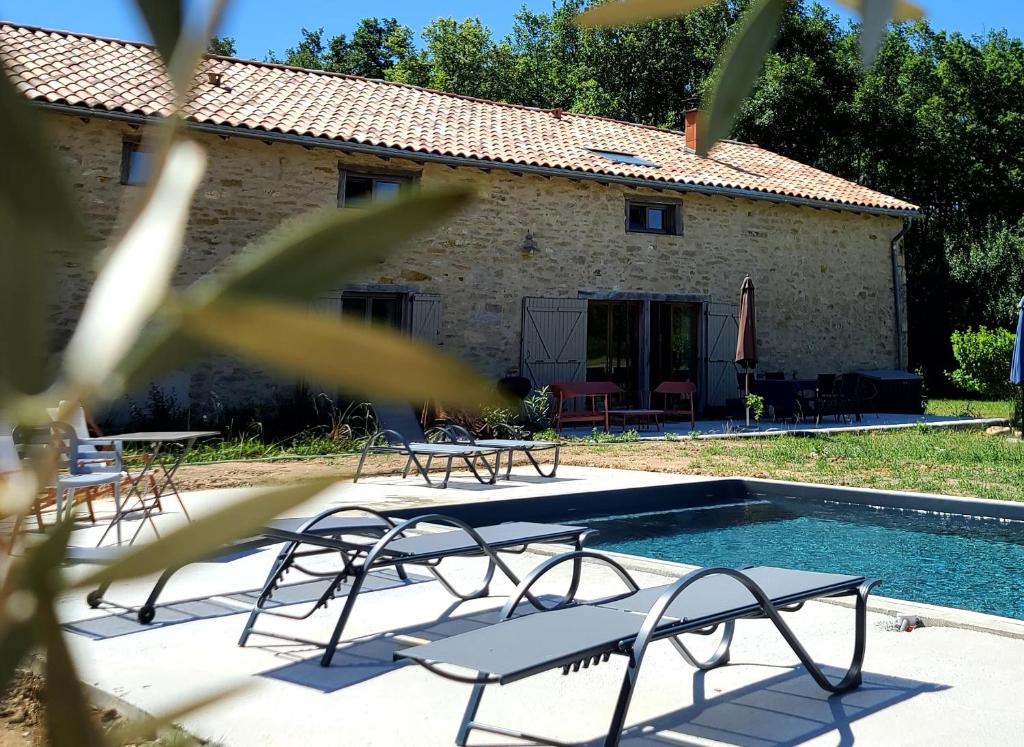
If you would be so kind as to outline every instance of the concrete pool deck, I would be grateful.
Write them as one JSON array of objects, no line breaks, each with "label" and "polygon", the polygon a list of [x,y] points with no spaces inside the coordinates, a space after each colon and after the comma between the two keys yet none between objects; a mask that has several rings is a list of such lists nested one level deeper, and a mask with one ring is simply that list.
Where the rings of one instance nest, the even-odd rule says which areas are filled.
[{"label": "concrete pool deck", "polygon": [[[185,729],[226,745],[451,745],[470,688],[437,677],[416,666],[392,664],[391,653],[409,640],[439,637],[490,621],[504,600],[497,596],[456,606],[435,580],[398,587],[381,577],[381,588],[361,596],[334,667],[320,669],[316,648],[256,637],[246,649],[235,646],[246,611],[241,593],[260,587],[277,548],[270,548],[222,562],[197,564],[184,569],[167,587],[153,626],[140,626],[131,616],[88,608],[81,593],[61,599],[59,613],[72,631],[68,637],[86,682],[149,713],[165,712],[194,694],[240,683],[248,686],[243,694],[182,720]],[[719,745],[866,744],[870,745],[999,744],[1017,741],[1022,725],[1017,692],[1024,677],[1024,641],[976,630],[926,626],[908,634],[892,631],[892,615],[870,612],[864,686],[832,699],[817,688],[768,621],[741,621],[738,625],[732,665],[702,674],[689,667],[666,642],[658,643],[641,676],[623,745]],[[378,478],[361,485],[335,485],[290,515],[306,515],[332,505],[369,503],[386,510],[575,493],[580,500],[619,487],[701,487],[713,479],[584,468],[563,468],[556,482],[528,478],[490,489],[460,479],[447,491],[431,490],[407,480]],[[612,662],[565,677],[553,672],[505,687],[488,689],[481,713],[483,720],[564,740],[596,740],[603,735],[623,670],[621,661]],[[837,670],[846,668],[852,645],[852,611],[836,604],[812,603],[787,619],[815,658]],[[337,602],[301,623],[268,619],[266,626],[288,634],[324,640],[341,605]],[[685,567],[638,558],[631,564],[641,585],[656,585]],[[202,514],[238,497],[239,489],[185,494],[189,510]],[[587,576],[581,595],[594,598],[620,589],[609,574]],[[145,580],[116,585],[109,596],[128,603],[140,602],[148,588]],[[454,578],[468,586],[480,574],[480,561],[452,561]],[[509,558],[520,576],[544,557],[534,552]],[[507,744],[513,741],[477,734],[470,744]],[[76,532],[76,544],[86,544],[96,528]],[[163,527],[180,520],[171,512],[159,519]],[[494,592],[506,593],[511,585],[500,579]]]}]

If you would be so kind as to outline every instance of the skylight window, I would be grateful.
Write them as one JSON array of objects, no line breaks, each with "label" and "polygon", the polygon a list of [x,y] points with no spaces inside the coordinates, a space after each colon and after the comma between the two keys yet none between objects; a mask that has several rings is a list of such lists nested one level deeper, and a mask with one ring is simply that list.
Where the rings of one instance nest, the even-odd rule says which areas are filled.
[{"label": "skylight window", "polygon": [[650,161],[629,153],[619,152],[587,148],[588,151],[608,160],[617,163],[629,165],[659,168],[659,164]]}]

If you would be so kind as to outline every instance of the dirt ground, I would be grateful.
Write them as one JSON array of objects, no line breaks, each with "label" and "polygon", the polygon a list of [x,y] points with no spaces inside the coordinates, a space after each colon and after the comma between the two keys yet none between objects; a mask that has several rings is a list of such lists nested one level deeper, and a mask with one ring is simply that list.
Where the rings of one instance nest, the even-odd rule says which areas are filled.
[{"label": "dirt ground", "polygon": [[[45,693],[45,679],[41,675],[27,671],[19,671],[10,686],[0,699],[0,747],[40,747],[47,744],[44,703]],[[191,737],[173,727],[160,735],[140,741],[133,739],[127,742],[115,738],[115,743],[121,747],[198,747],[208,743]],[[110,740],[119,729],[130,725],[117,710],[93,706],[91,715],[100,729]]]},{"label": "dirt ground", "polygon": [[18,676],[11,687],[0,700],[0,747],[27,747],[44,744],[45,732],[43,723],[42,690],[42,678],[38,675],[26,673]]}]

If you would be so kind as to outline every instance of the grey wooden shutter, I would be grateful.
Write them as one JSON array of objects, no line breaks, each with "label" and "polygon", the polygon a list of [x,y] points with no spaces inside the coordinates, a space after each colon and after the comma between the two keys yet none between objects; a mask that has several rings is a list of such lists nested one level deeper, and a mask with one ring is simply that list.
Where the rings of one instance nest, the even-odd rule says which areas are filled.
[{"label": "grey wooden shutter", "polygon": [[539,387],[558,382],[586,380],[587,299],[570,299],[525,297],[523,303],[522,353],[521,374],[531,380],[535,387]]},{"label": "grey wooden shutter", "polygon": [[416,294],[412,296],[409,328],[411,336],[434,345],[442,345],[441,333],[442,327],[442,303],[440,295],[430,294]]},{"label": "grey wooden shutter", "polygon": [[[310,311],[319,314],[340,318],[342,307],[342,291],[331,291],[319,297],[311,304]],[[317,381],[313,379],[301,378],[298,383],[308,389],[310,394],[315,397],[320,395],[324,395],[333,401],[337,401],[340,395],[336,386],[331,382]]]},{"label": "grey wooden shutter", "polygon": [[724,407],[727,400],[740,396],[736,377],[735,354],[738,331],[738,305],[734,303],[708,302],[705,311],[705,323],[706,343],[704,347],[705,359],[706,405],[713,407]]}]

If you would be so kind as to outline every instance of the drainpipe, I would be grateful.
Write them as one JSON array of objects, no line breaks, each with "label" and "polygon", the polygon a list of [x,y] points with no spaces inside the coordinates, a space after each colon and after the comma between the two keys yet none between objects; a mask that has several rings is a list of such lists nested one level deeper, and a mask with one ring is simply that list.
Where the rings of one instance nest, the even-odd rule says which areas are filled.
[{"label": "drainpipe", "polygon": [[909,220],[904,220],[901,228],[898,233],[893,236],[890,243],[891,264],[893,287],[895,333],[896,369],[902,369],[904,358],[904,340],[903,333],[904,325],[901,280],[899,261],[899,244],[912,225]]}]

